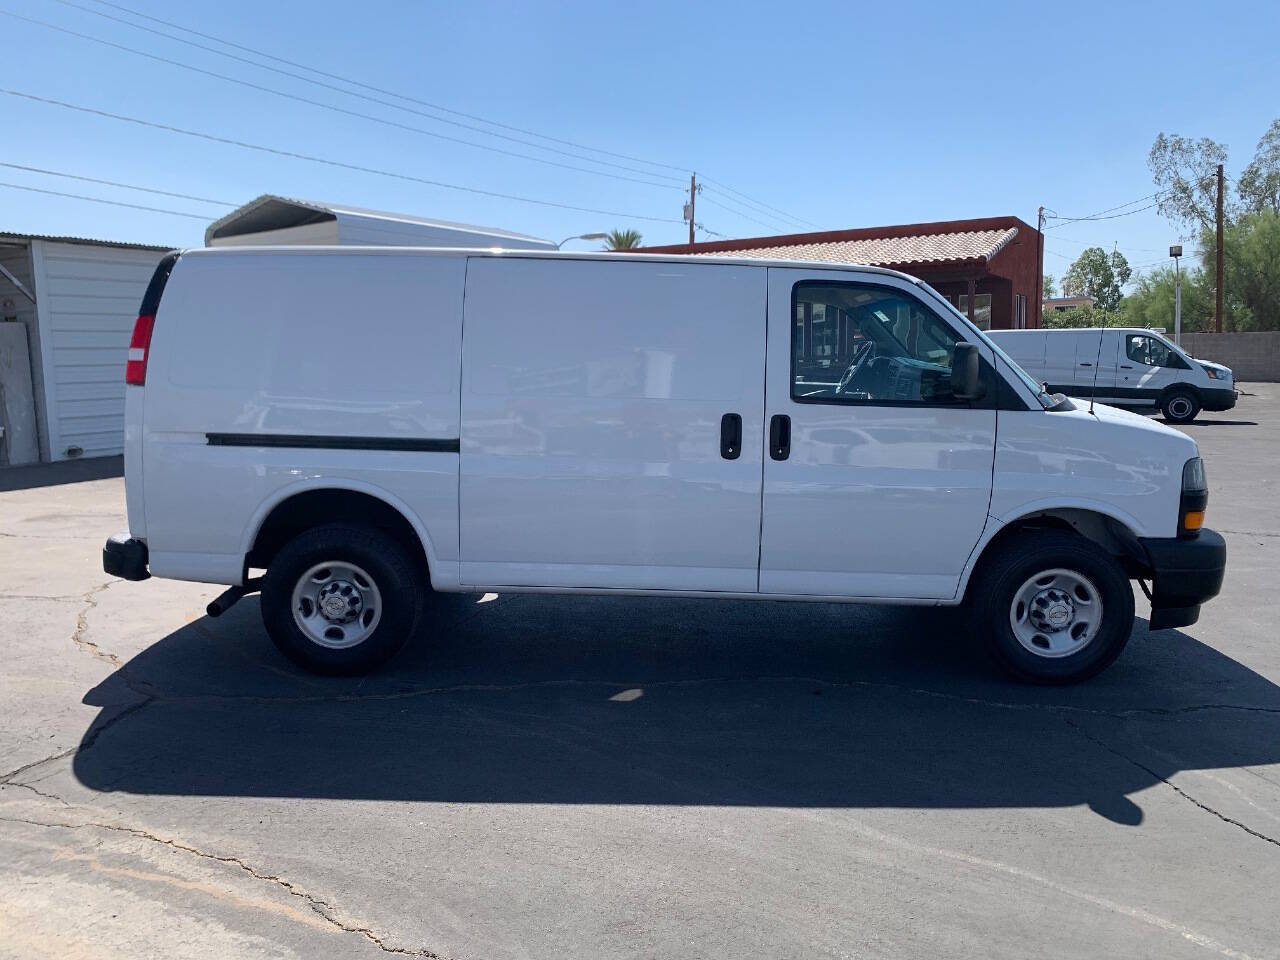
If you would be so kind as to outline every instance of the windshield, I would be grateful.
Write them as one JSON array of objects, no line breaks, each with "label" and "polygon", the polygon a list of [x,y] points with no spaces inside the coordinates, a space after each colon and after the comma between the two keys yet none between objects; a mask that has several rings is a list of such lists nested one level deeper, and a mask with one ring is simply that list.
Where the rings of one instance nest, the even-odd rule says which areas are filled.
[{"label": "windshield", "polygon": [[954,317],[960,320],[974,340],[987,346],[1019,379],[1036,398],[1043,408],[1048,409],[1054,406],[1055,402],[1041,384],[1031,377],[1007,354],[977,326],[970,322],[968,318],[953,305],[930,286],[922,281],[917,281],[922,289],[931,294],[936,301],[944,305]]},{"label": "windshield", "polygon": [[1174,354],[1181,357],[1186,360],[1192,360],[1196,359],[1177,345],[1160,334],[1152,331],[1146,331],[1152,338],[1163,344]]}]

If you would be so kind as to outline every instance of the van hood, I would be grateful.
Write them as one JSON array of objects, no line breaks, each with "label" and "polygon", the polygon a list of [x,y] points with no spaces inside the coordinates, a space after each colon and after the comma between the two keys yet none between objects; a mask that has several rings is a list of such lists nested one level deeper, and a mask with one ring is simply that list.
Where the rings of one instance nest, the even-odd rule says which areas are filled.
[{"label": "van hood", "polygon": [[[1145,415],[1100,403],[1094,403],[1093,414],[1100,422],[1127,427],[1147,433],[1158,435],[1183,442],[1195,450],[1196,445],[1193,440],[1177,429],[1156,421]],[[1081,410],[1087,413],[1089,408],[1087,401],[1077,401]]]}]

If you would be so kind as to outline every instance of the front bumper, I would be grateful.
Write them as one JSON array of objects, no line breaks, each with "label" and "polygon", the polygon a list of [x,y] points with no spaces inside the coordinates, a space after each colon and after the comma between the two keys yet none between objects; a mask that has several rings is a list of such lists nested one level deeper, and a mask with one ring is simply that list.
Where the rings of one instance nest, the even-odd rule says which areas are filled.
[{"label": "front bumper", "polygon": [[103,570],[110,575],[132,581],[141,581],[149,578],[148,563],[148,548],[145,542],[131,538],[127,532],[116,534],[107,539],[103,549]]},{"label": "front bumper", "polygon": [[1233,388],[1214,388],[1200,390],[1203,410],[1214,412],[1229,410],[1235,407],[1238,400],[1238,391]]},{"label": "front bumper", "polygon": [[1198,620],[1201,604],[1219,593],[1224,578],[1226,557],[1226,544],[1224,538],[1214,530],[1202,529],[1195,538],[1140,538],[1139,542],[1146,553],[1148,573],[1152,581],[1152,611],[1149,628],[1155,630],[1192,625]]}]

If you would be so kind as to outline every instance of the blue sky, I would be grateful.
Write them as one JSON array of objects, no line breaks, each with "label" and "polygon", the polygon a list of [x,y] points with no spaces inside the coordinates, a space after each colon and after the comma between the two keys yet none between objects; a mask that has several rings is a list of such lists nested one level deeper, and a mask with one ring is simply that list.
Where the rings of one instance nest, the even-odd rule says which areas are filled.
[{"label": "blue sky", "polygon": [[[645,171],[638,174],[490,136],[301,82],[144,32],[55,0],[0,0],[2,9],[229,76],[434,132],[572,165],[659,182],[637,183],[515,158],[300,103],[1,16],[6,51],[2,87],[248,142],[484,190],[673,221],[681,216],[681,179],[689,169],[808,223],[782,219],[709,190],[699,198],[698,220],[717,234],[742,236],[1006,214],[1033,222],[1040,203],[1068,217],[1090,214],[1154,192],[1145,157],[1158,131],[1213,137],[1231,148],[1230,172],[1239,171],[1280,106],[1280,9],[1273,3],[870,4],[836,3],[435,3],[227,0],[209,4],[114,0],[124,7],[461,112],[604,150],[670,165],[678,170],[592,153],[452,115],[463,124]],[[632,226],[650,242],[680,242],[685,226],[504,200],[242,150],[0,94],[0,124],[7,134],[1,161],[239,203],[270,192],[504,227],[552,238]],[[0,229],[187,245],[201,243],[204,221],[0,188]],[[1046,271],[1059,275],[1084,245],[1117,245],[1136,266],[1158,260],[1177,233],[1152,210],[1113,220],[1070,224],[1048,233]],[[1,168],[0,181],[194,213],[213,220],[227,207]],[[97,0],[70,0],[77,5],[176,34]]]}]

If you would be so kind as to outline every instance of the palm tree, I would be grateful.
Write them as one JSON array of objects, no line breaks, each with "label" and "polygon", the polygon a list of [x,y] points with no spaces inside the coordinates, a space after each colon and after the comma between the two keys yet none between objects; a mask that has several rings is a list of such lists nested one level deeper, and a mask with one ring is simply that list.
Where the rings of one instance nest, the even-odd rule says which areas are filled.
[{"label": "palm tree", "polygon": [[608,233],[604,250],[625,250],[638,248],[642,240],[641,232],[631,229],[624,230],[613,230]]}]

